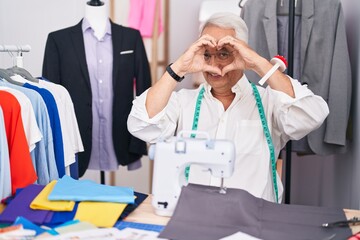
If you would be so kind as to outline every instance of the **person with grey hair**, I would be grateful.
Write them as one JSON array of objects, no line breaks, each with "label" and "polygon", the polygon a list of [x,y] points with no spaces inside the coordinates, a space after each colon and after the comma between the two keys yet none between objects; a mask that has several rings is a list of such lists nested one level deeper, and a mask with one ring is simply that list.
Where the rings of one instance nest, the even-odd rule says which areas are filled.
[{"label": "person with grey hair", "polygon": [[[212,139],[226,139],[234,142],[236,151],[235,169],[232,177],[224,179],[224,185],[228,187],[244,189],[253,195],[274,202],[282,202],[283,187],[275,166],[277,157],[282,149],[289,140],[300,139],[321,125],[329,113],[328,106],[322,98],[316,95],[304,85],[277,70],[268,78],[266,87],[256,85],[247,79],[243,71],[248,70],[256,72],[262,78],[273,66],[270,61],[259,55],[247,45],[248,31],[245,23],[241,18],[231,13],[219,13],[211,16],[203,25],[200,30],[200,36],[174,63],[169,65],[160,80],[133,101],[132,109],[128,117],[128,129],[131,134],[149,143],[155,143],[160,139],[168,139],[183,130],[207,132]],[[212,177],[210,173],[198,166],[192,165],[189,172],[188,181],[192,183],[220,186],[220,179]],[[175,91],[177,85],[187,74],[201,72],[206,80],[196,89],[183,89]]]}]

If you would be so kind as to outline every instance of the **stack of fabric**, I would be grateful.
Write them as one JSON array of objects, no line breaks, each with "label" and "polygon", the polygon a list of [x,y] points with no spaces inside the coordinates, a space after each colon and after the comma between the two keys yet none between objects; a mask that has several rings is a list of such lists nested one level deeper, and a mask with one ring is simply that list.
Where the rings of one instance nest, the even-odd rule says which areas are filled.
[{"label": "stack of fabric", "polygon": [[135,199],[138,198],[141,202],[145,199],[147,195],[134,192],[133,188],[128,187],[110,186],[99,184],[89,180],[76,180],[66,175],[60,179],[51,181],[48,185],[33,184],[18,190],[14,198],[8,200],[6,207],[0,215],[0,224],[16,225],[21,224],[24,226],[23,221],[28,222],[38,226],[46,226],[47,228],[42,231],[38,231],[37,234],[41,234],[45,232],[52,234],[60,234],[56,229],[58,226],[86,223],[94,227],[113,227],[118,219],[122,219],[122,213],[127,214],[126,209],[128,205],[132,211],[137,205]]}]

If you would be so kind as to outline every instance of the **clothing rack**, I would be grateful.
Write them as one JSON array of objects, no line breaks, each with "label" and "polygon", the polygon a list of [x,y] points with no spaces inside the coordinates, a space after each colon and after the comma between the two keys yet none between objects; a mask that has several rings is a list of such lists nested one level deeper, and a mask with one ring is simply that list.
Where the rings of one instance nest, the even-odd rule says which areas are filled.
[{"label": "clothing rack", "polygon": [[[0,52],[8,52],[13,58],[13,64],[14,66],[23,67],[23,58],[22,53],[25,52],[30,52],[31,48],[31,46],[29,45],[0,45]],[[17,56],[15,56],[11,53],[15,53],[13,52],[17,53]]]},{"label": "clothing rack", "polygon": [[[291,77],[293,77],[293,71],[294,65],[293,67],[294,51],[294,36],[295,14],[295,8],[296,4],[295,1],[297,0],[289,0],[289,22],[288,43],[288,60],[287,58],[288,63],[287,74]],[[285,170],[285,194],[284,203],[286,204],[290,204],[290,200],[291,180],[291,160],[292,144],[290,140],[286,145],[286,149]]]},{"label": "clothing rack", "polygon": [[30,45],[19,45],[21,46],[15,45],[0,45],[0,52],[29,52],[31,49]]}]

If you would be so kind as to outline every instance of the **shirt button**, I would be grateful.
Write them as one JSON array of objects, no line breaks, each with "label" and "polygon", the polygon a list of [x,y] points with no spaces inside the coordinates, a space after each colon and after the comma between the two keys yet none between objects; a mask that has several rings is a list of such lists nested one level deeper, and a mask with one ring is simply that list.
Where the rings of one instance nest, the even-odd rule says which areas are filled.
[{"label": "shirt button", "polygon": [[102,63],[103,62],[101,58],[99,61],[99,63]]}]

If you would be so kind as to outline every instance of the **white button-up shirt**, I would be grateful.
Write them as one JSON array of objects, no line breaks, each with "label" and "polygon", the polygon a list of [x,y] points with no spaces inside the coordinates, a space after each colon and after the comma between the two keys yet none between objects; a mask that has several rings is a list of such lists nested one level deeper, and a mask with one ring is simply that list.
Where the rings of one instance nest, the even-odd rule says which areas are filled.
[{"label": "white button-up shirt", "polygon": [[[231,89],[236,95],[230,106],[225,110],[222,103],[211,95],[211,86],[206,83],[201,84],[198,89],[184,89],[173,93],[166,107],[159,113],[151,119],[148,116],[145,105],[147,95],[147,91],[134,100],[132,109],[128,119],[128,129],[135,136],[147,142],[154,143],[159,139],[165,139],[175,135],[182,130],[191,130],[193,124],[195,104],[200,90],[204,85],[205,91],[201,106],[198,127],[198,131],[206,131],[214,139],[226,139],[235,142],[236,154],[235,170],[231,178],[224,179],[224,186],[231,188],[238,188],[246,190],[255,196],[271,201],[276,201],[274,193],[270,155],[252,88],[246,77],[244,75]],[[275,150],[275,156],[277,156],[288,140],[298,140],[320,126],[328,115],[329,111],[327,104],[321,97],[314,95],[312,91],[308,89],[306,85],[302,85],[296,80],[291,79],[296,98],[293,98],[282,92],[277,91],[270,88],[257,87],[260,94]],[[189,182],[209,185],[220,186],[220,179],[212,177],[210,173],[199,166],[192,165],[190,171]],[[281,201],[283,189],[279,176],[277,176],[279,199]]]}]

